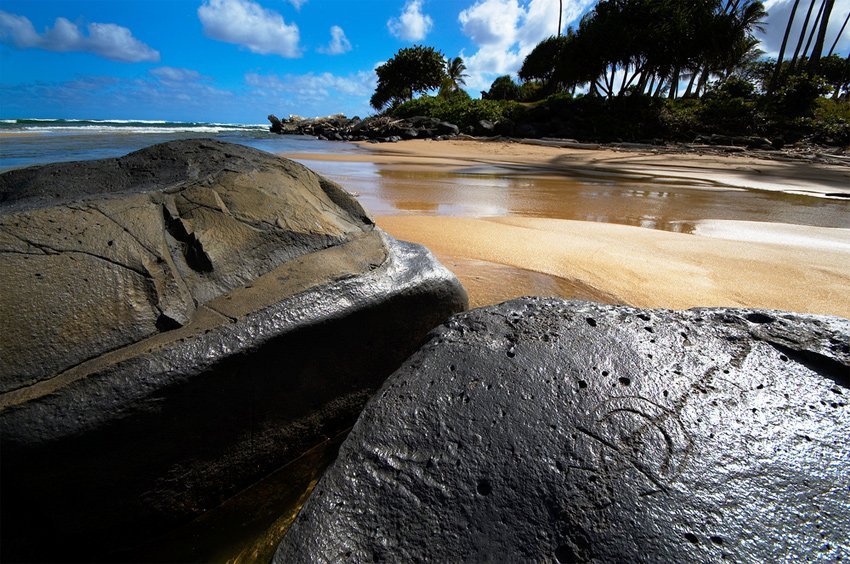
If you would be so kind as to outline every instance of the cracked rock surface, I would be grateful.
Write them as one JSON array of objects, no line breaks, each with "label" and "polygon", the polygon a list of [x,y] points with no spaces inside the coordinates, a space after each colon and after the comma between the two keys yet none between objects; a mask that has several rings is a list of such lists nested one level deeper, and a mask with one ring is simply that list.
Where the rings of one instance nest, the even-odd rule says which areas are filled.
[{"label": "cracked rock surface", "polygon": [[457,315],[431,333],[428,342],[386,381],[367,407],[280,546],[275,562],[354,561],[667,561],[672,562],[813,560],[836,561],[850,556],[850,321],[841,318],[740,309],[648,310],[553,299],[526,298]]},{"label": "cracked rock surface", "polygon": [[[0,345],[0,393],[51,377],[95,356],[189,322],[197,308],[293,259],[370,234],[374,226],[360,206],[338,186],[298,164],[243,147],[206,140],[161,144],[118,159],[51,165],[9,172],[0,177],[4,208],[0,220],[0,272],[3,287],[17,289],[0,296],[2,309],[16,314],[0,316],[0,330],[5,336]],[[49,197],[77,199],[61,205],[49,205]]]},{"label": "cracked rock surface", "polygon": [[36,167],[0,174],[0,434],[4,557],[69,560],[125,548],[204,511],[352,423],[367,398],[439,322],[466,307],[466,295],[457,280],[422,247],[399,242],[377,229],[359,204],[339,186],[295,162],[249,148],[205,139],[160,144],[120,158]]}]

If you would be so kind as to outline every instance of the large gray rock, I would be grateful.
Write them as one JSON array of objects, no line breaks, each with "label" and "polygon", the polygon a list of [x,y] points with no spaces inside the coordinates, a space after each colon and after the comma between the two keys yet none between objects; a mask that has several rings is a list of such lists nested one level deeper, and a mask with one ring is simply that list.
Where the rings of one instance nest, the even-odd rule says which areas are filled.
[{"label": "large gray rock", "polygon": [[354,561],[629,561],[704,562],[726,558],[737,561],[837,560],[850,555],[850,369],[850,322],[844,319],[751,310],[709,309],[673,312],[547,299],[523,299],[458,315],[432,333],[429,342],[389,379],[363,412],[331,469],[325,474],[277,551],[275,562]]},{"label": "large gray rock", "polygon": [[419,344],[430,329],[465,306],[466,296],[458,281],[421,246],[397,242],[376,228],[358,203],[337,185],[294,162],[245,147],[208,141],[181,141],[151,147],[119,159],[52,165],[0,174],[0,336],[0,432],[3,553],[10,558],[90,556],[136,543],[219,504],[233,493],[352,424],[369,395]]}]

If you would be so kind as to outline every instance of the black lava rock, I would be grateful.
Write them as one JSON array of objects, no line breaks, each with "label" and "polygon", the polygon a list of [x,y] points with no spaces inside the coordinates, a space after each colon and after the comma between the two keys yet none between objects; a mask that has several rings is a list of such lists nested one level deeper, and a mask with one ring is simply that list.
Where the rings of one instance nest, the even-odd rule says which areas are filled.
[{"label": "black lava rock", "polygon": [[118,159],[47,165],[0,174],[0,181],[0,357],[0,562],[112,560],[223,503],[229,497],[351,426],[370,395],[421,344],[431,329],[466,306],[466,295],[458,280],[421,246],[397,241],[377,229],[358,202],[345,189],[294,162],[247,147],[206,140],[184,140],[153,146]]},{"label": "black lava rock", "polygon": [[430,341],[389,379],[367,408],[277,551],[275,562],[331,561],[652,561],[703,562],[727,558],[734,561],[837,560],[850,554],[850,411],[850,321],[831,317],[736,309],[669,311],[528,298],[458,315],[432,333]]}]

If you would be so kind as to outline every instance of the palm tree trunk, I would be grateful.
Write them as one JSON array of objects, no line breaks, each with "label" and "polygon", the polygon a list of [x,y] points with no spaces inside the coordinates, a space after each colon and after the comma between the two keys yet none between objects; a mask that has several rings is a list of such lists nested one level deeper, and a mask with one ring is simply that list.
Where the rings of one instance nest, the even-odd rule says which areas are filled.
[{"label": "palm tree trunk", "polygon": [[700,91],[702,91],[702,95],[704,96],[707,89],[707,83],[710,76],[711,72],[710,68],[706,68],[701,77],[696,91],[697,96],[700,96]]},{"label": "palm tree trunk", "polygon": [[599,83],[598,78],[591,83],[590,91],[590,95],[595,96],[600,96],[600,91],[601,86]]},{"label": "palm tree trunk", "polygon": [[696,67],[693,71],[684,95],[685,98],[691,96],[693,87],[697,76],[699,73],[700,69]]},{"label": "palm tree trunk", "polygon": [[768,89],[768,93],[772,93],[777,84],[781,72],[782,64],[788,40],[793,23],[799,3],[799,0],[795,0],[792,8],[786,28],[783,38],[773,74]]},{"label": "palm tree trunk", "polygon": [[811,74],[816,72],[822,55],[826,33],[831,13],[834,6],[835,0],[824,0],[824,6],[823,15],[811,56],[809,60],[808,70]]},{"label": "palm tree trunk", "polygon": [[806,35],[811,14],[815,5],[817,0],[811,0],[810,4],[803,23],[793,57],[792,57],[790,65],[792,69],[796,66],[800,53],[801,48]]},{"label": "palm tree trunk", "polygon": [[659,76],[659,81],[653,96],[656,97],[660,97],[662,91],[665,84],[665,80],[664,80],[663,76]]},{"label": "palm tree trunk", "polygon": [[845,29],[850,19],[850,12],[848,12],[844,22],[837,35],[827,55],[829,58],[834,52],[839,40]]},{"label": "palm tree trunk", "polygon": [[623,69],[624,73],[620,86],[620,91],[619,89],[618,95],[622,96],[626,88],[627,80],[629,73],[629,65],[627,64]]},{"label": "palm tree trunk", "polygon": [[671,81],[670,88],[668,96],[669,99],[674,99],[676,96],[678,90],[680,74],[680,69],[676,68],[671,76]]},{"label": "palm tree trunk", "polygon": [[634,73],[624,87],[626,89],[630,87],[636,78],[640,77],[641,80],[639,82],[637,86],[636,84],[636,89],[638,92],[642,92],[642,88],[639,83],[643,80],[644,72],[645,67],[641,66],[636,68]]},{"label": "palm tree trunk", "polygon": [[825,0],[821,5],[811,30],[807,41],[802,53],[802,57],[805,57],[808,52],[811,45],[816,32],[819,26],[824,9],[825,5]]},{"label": "palm tree trunk", "polygon": [[558,31],[557,36],[560,37],[561,35],[562,20],[563,6],[563,0],[559,0],[559,12],[558,27]]}]

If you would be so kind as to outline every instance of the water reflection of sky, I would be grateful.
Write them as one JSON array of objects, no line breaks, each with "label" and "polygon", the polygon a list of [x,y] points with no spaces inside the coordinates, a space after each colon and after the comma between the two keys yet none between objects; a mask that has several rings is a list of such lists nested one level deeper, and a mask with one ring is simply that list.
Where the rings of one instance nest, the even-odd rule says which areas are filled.
[{"label": "water reflection of sky", "polygon": [[630,225],[675,232],[691,232],[698,221],[710,219],[771,222],[828,227],[847,227],[850,208],[844,201],[757,190],[711,188],[705,185],[667,179],[663,182],[595,176],[570,177],[558,176],[536,177],[488,166],[456,171],[419,166],[400,169],[368,162],[311,161],[303,161],[306,165],[335,180],[357,196],[362,205],[375,216],[407,214],[469,217],[516,216],[579,220]]}]

